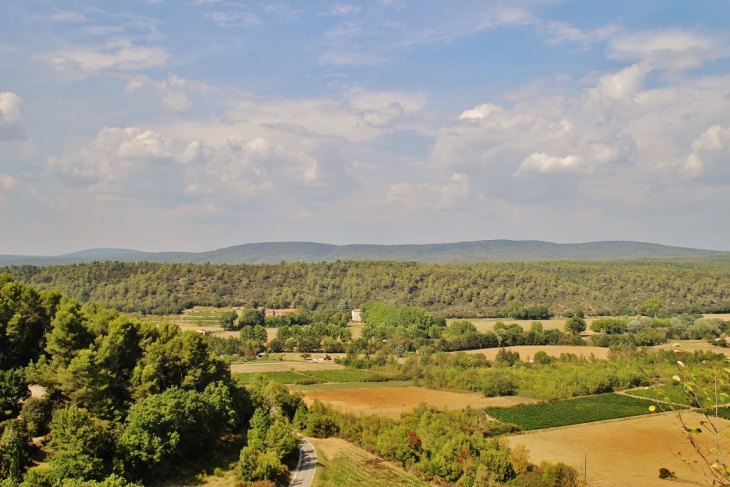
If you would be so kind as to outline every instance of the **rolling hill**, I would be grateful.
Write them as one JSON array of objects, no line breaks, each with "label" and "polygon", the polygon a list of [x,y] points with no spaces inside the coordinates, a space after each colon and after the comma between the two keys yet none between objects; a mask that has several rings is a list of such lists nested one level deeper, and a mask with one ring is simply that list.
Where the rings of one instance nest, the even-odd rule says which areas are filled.
[{"label": "rolling hill", "polygon": [[606,241],[572,244],[562,244],[540,241],[487,240],[479,241],[437,244],[383,245],[364,244],[336,245],[307,242],[285,242],[251,243],[198,253],[176,252],[147,252],[124,249],[103,248],[87,250],[56,256],[36,256],[0,255],[0,266],[25,265],[60,265],[98,261],[186,263],[241,264],[291,262],[314,262],[344,260],[381,260],[435,263],[505,261],[585,260],[601,260],[663,258],[700,258],[723,259],[730,258],[730,252],[677,247],[630,241]]}]

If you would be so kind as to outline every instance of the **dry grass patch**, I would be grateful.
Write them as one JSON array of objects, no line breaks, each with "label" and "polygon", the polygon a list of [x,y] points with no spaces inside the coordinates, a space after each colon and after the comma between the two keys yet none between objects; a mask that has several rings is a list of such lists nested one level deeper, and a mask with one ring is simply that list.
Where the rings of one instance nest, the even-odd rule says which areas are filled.
[{"label": "dry grass patch", "polygon": [[248,363],[231,364],[231,372],[236,373],[259,373],[268,372],[311,371],[334,370],[342,370],[346,367],[337,364],[324,362],[246,362]]},{"label": "dry grass patch", "polygon": [[376,388],[332,390],[312,390],[304,391],[305,402],[309,405],[316,399],[324,403],[328,403],[337,410],[358,414],[372,414],[395,419],[399,419],[403,413],[407,413],[422,403],[440,409],[456,410],[463,409],[469,406],[473,408],[506,407],[537,402],[532,399],[513,396],[489,398],[476,394],[434,390],[417,387],[398,387],[396,388]]},{"label": "dry grass patch", "polygon": [[344,440],[336,438],[326,439],[309,439],[318,452],[318,467],[313,486],[318,487],[353,487],[357,486],[372,487],[383,487],[396,485],[411,486],[427,486],[428,484],[417,479],[391,463],[383,460],[356,446]]},{"label": "dry grass patch", "polygon": [[701,340],[672,340],[664,344],[653,347],[651,348],[667,350],[668,349],[682,351],[690,353],[697,351],[703,351],[724,354],[730,356],[730,348],[722,348]]},{"label": "dry grass patch", "polygon": [[[538,463],[544,460],[555,463],[563,462],[574,467],[580,472],[584,472],[584,462],[587,457],[588,484],[594,487],[654,486],[659,487],[670,485],[667,480],[658,479],[659,468],[666,468],[677,474],[677,484],[704,485],[702,475],[695,473],[675,456],[676,451],[694,460],[696,455],[681,431],[672,413],[627,419],[585,424],[535,432],[511,437],[510,442],[513,447],[520,443],[529,449],[531,462]],[[730,422],[721,420],[724,428],[730,427]]]},{"label": "dry grass patch", "polygon": [[[582,346],[557,346],[546,345],[544,346],[523,346],[505,347],[508,349],[519,353],[522,361],[532,360],[537,351],[545,351],[549,356],[558,357],[565,352],[579,356],[589,357],[591,354],[600,359],[608,359],[609,348]],[[471,354],[479,353],[483,353],[489,361],[494,361],[498,352],[502,349],[499,348],[487,348],[489,349],[469,350],[464,352]]]}]

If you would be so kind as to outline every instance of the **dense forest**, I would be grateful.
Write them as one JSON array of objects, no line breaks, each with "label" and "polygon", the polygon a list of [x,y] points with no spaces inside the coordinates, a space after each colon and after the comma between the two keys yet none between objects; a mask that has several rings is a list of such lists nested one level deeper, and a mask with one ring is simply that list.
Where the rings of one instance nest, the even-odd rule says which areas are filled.
[{"label": "dense forest", "polygon": [[518,300],[528,307],[547,307],[552,314],[560,315],[570,310],[582,309],[590,315],[633,315],[640,304],[650,298],[659,299],[668,313],[689,312],[730,312],[730,262],[693,260],[627,260],[623,261],[565,261],[455,264],[422,264],[410,262],[340,261],[329,263],[282,263],[274,265],[211,265],[102,262],[48,267],[21,266],[2,269],[17,279],[41,289],[55,289],[84,302],[93,301],[121,311],[154,314],[173,314],[196,305],[316,309],[320,307],[344,310],[358,307],[372,299],[410,306],[416,306],[451,317],[506,316],[510,302]]}]

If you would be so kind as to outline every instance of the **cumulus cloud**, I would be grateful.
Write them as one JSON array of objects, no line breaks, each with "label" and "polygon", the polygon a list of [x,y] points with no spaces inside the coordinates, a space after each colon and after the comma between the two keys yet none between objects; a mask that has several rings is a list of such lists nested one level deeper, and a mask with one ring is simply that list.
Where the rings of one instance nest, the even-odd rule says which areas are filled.
[{"label": "cumulus cloud", "polygon": [[22,99],[14,93],[10,92],[0,92],[0,141],[5,140],[15,140],[25,138],[25,133],[20,125],[22,113]]},{"label": "cumulus cloud", "polygon": [[150,47],[137,45],[127,38],[106,43],[102,48],[76,46],[43,55],[42,58],[49,62],[59,71],[66,71],[74,73],[87,73],[105,70],[133,71],[162,65],[168,61],[168,55],[165,49],[158,47]]},{"label": "cumulus cloud", "polygon": [[684,163],[684,171],[689,175],[696,178],[701,177],[710,183],[719,184],[727,184],[730,180],[730,128],[715,125],[708,128],[692,143],[692,152]]}]

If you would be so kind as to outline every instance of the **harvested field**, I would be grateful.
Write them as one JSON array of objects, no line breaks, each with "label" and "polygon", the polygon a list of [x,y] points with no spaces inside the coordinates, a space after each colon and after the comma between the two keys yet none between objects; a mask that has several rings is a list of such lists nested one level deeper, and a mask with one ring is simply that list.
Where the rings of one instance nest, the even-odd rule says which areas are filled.
[{"label": "harvested field", "polygon": [[[591,353],[599,359],[607,359],[609,350],[608,348],[583,346],[563,346],[557,345],[555,346],[548,345],[544,346],[523,346],[507,347],[508,349],[519,353],[521,360],[525,361],[534,357],[535,353],[542,350],[546,352],[549,356],[558,357],[564,353],[574,354],[578,356],[590,357]],[[486,356],[488,360],[493,361],[501,348],[487,348],[489,349],[469,350],[464,352],[471,354],[482,353]]]},{"label": "harvested field", "polygon": [[[682,434],[671,413],[663,413],[650,416],[565,427],[509,437],[511,445],[522,444],[530,450],[530,459],[534,464],[542,461],[563,462],[576,468],[582,473],[584,469],[584,462],[587,457],[587,473],[589,484],[594,487],[621,487],[628,486],[665,487],[669,485],[706,485],[701,475],[694,473],[674,455],[678,452],[694,460],[696,455]],[[674,482],[658,479],[659,468],[666,468],[676,473],[678,480]],[[726,432],[730,422],[721,420]]]},{"label": "harvested field", "polygon": [[309,441],[314,445],[318,455],[318,466],[314,481],[312,485],[316,487],[337,487],[344,486],[385,487],[394,485],[411,486],[427,486],[428,484],[417,479],[391,463],[383,460],[350,443],[338,438],[318,439],[310,438]]},{"label": "harvested field", "polygon": [[668,349],[681,351],[691,353],[697,351],[704,351],[718,353],[730,356],[730,348],[724,348],[713,345],[701,340],[673,340],[663,344],[651,348],[658,349],[668,350]]},{"label": "harvested field", "polygon": [[337,364],[324,362],[260,362],[252,362],[236,364],[231,364],[231,372],[236,373],[252,373],[275,372],[284,372],[338,370],[342,370],[346,367]]},{"label": "harvested field", "polygon": [[506,407],[535,402],[535,400],[515,396],[487,398],[477,394],[434,390],[417,387],[402,387],[398,388],[377,388],[326,390],[310,390],[304,391],[305,402],[309,405],[316,399],[324,403],[328,403],[338,410],[358,414],[372,414],[395,419],[399,419],[401,415],[424,403],[436,408],[453,410],[462,409],[468,406],[473,408]]}]

